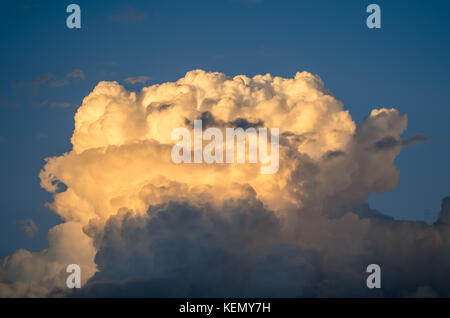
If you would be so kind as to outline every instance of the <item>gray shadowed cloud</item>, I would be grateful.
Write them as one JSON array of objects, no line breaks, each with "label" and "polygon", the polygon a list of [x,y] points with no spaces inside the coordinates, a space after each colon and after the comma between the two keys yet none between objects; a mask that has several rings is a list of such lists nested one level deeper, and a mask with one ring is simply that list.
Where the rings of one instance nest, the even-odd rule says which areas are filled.
[{"label": "gray shadowed cloud", "polygon": [[408,138],[402,140],[402,145],[404,146],[408,146],[423,142],[426,142],[430,140],[429,138],[421,134],[416,134]]},{"label": "gray shadowed cloud", "polygon": [[[207,205],[193,206],[186,203],[171,202],[150,208],[146,216],[136,216],[131,213],[124,213],[111,217],[101,233],[92,229],[96,245],[99,249],[95,259],[99,270],[88,282],[83,289],[71,295],[77,297],[213,297],[340,297],[407,297],[425,295],[446,297],[450,288],[450,275],[447,270],[450,266],[450,198],[444,198],[439,220],[432,226],[422,222],[396,221],[371,208],[366,204],[356,208],[345,216],[334,219],[306,212],[299,216],[299,226],[292,233],[288,231],[282,219],[264,207],[262,203],[251,196],[244,200],[229,200],[218,210]],[[370,290],[365,286],[366,266],[372,263],[379,264],[382,269],[382,290]]]},{"label": "gray shadowed cloud", "polygon": [[394,148],[401,145],[402,146],[409,146],[424,142],[429,141],[429,138],[421,134],[416,134],[408,138],[402,139],[398,139],[392,136],[390,136],[383,138],[379,140],[374,144],[374,148],[377,150],[381,150]]},{"label": "gray shadowed cloud", "polygon": [[[102,235],[96,235],[96,243],[101,248],[95,257],[100,270],[81,291],[81,296],[160,297],[225,297],[230,295],[237,296],[306,296],[318,272],[319,264],[316,252],[305,250],[297,245],[282,241],[281,225],[278,219],[259,202],[252,197],[247,201],[231,200],[224,205],[221,212],[207,206],[194,207],[187,204],[170,202],[163,205],[151,208],[146,216],[135,216],[128,214],[112,217],[108,222]],[[118,239],[122,242],[120,247],[115,244]]]},{"label": "gray shadowed cloud", "polygon": [[326,160],[330,160],[338,157],[346,155],[344,151],[336,150],[334,151],[329,151],[323,155],[323,158]]}]

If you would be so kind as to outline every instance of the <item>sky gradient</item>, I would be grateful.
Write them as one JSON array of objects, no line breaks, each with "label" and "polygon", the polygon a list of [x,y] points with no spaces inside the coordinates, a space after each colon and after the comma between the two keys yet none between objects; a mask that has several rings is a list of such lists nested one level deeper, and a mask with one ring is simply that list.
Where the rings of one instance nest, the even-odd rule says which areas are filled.
[{"label": "sky gradient", "polygon": [[[138,90],[145,86],[177,80],[193,69],[224,73],[229,76],[244,74],[249,77],[269,73],[274,76],[293,77],[298,72],[305,71],[319,75],[333,95],[342,102],[356,123],[361,123],[373,108],[394,107],[408,116],[408,126],[402,137],[407,138],[417,134],[425,135],[430,140],[403,149],[394,162],[400,172],[399,186],[386,194],[370,194],[370,207],[399,220],[421,220],[431,223],[438,219],[442,199],[450,193],[450,150],[448,146],[450,110],[450,40],[450,3],[446,1],[276,1],[263,0],[191,1],[126,1],[80,1],[82,24],[81,30],[70,30],[65,25],[67,1],[3,1],[0,16],[0,33],[2,44],[0,64],[0,176],[0,258],[9,255],[20,247],[36,252],[47,246],[46,236],[49,229],[62,221],[44,205],[52,196],[40,187],[38,175],[48,157],[59,155],[72,149],[70,141],[74,128],[74,116],[84,97],[92,91],[99,81],[117,81],[129,90]],[[372,31],[365,26],[367,4],[378,3],[382,11],[382,29]],[[27,218],[37,225],[37,233],[31,237],[22,229]],[[147,76],[147,82],[133,84],[125,79]]]}]

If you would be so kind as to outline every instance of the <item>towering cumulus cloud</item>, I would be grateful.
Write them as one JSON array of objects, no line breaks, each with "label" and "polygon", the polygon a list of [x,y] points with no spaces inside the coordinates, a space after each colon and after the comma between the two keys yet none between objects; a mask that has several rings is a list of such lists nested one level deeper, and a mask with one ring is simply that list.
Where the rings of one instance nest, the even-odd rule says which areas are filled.
[{"label": "towering cumulus cloud", "polygon": [[[371,191],[381,193],[394,189],[400,176],[393,163],[403,144],[400,134],[406,129],[407,117],[394,109],[374,109],[360,125],[356,125],[342,103],[332,96],[319,77],[306,72],[297,73],[293,79],[267,75],[227,77],[223,74],[194,70],[177,81],[143,88],[140,92],[130,92],[116,82],[100,82],[84,100],[75,117],[75,128],[72,138],[73,150],[60,156],[48,158],[40,174],[42,187],[53,194],[54,200],[48,205],[65,221],[48,232],[49,248],[37,253],[20,250],[2,260],[0,271],[0,296],[380,296],[449,296],[450,280],[445,269],[450,266],[450,202],[444,199],[440,219],[433,225],[417,222],[397,221],[369,208],[365,203]],[[279,128],[279,170],[274,174],[260,174],[260,164],[173,163],[170,152],[177,141],[170,138],[173,129],[185,126],[192,134],[194,121],[200,119],[204,129],[215,127],[220,129],[258,127]],[[372,263],[380,264],[383,272],[383,289],[369,290],[366,286],[366,266]],[[66,266],[73,263],[79,264],[82,272],[82,288],[75,292],[65,287]]]}]

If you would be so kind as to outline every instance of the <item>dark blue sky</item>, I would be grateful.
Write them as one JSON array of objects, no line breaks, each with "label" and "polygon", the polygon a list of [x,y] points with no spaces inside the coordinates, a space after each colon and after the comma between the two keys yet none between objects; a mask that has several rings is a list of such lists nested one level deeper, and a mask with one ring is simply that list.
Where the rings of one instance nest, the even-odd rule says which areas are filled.
[{"label": "dark blue sky", "polygon": [[[73,128],[73,116],[84,98],[100,80],[117,80],[130,89],[140,89],[124,82],[124,78],[144,75],[150,77],[149,84],[176,80],[190,70],[198,68],[234,75],[243,74],[250,76],[263,73],[287,77],[304,70],[320,75],[333,94],[345,104],[356,122],[360,122],[373,108],[394,107],[407,114],[410,121],[404,138],[420,132],[428,137],[430,141],[404,149],[395,162],[401,172],[400,184],[394,191],[382,195],[374,194],[369,201],[372,207],[400,219],[434,221],[440,208],[441,199],[450,193],[450,150],[448,146],[450,134],[450,61],[450,1],[363,1],[359,0],[333,1],[318,0],[296,1],[245,0],[199,1],[25,1],[2,1],[0,11],[1,56],[0,99],[0,258],[19,248],[39,250],[47,244],[45,238],[48,228],[61,221],[43,205],[52,198],[39,186],[38,174],[46,158],[71,150],[70,139]],[[66,27],[66,6],[71,3],[80,4],[82,12],[82,29],[72,31]],[[366,6],[371,3],[379,4],[382,11],[382,29],[371,30],[366,27]],[[32,218],[39,227],[38,235],[30,239],[21,229],[21,221]],[[65,78],[74,69],[82,70],[86,78]],[[55,81],[62,82],[66,85],[51,87]]]}]

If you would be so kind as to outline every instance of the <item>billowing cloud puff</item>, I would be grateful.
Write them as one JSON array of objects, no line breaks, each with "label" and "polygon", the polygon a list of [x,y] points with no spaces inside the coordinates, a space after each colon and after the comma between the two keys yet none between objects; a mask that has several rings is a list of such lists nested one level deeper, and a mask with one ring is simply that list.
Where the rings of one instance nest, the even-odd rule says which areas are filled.
[{"label": "billowing cloud puff", "polygon": [[[431,226],[422,223],[400,222],[387,218],[363,205],[371,191],[382,193],[395,188],[400,174],[392,163],[403,147],[400,135],[406,128],[408,118],[394,109],[375,109],[361,124],[356,125],[342,103],[332,96],[319,77],[306,72],[298,73],[292,79],[260,74],[252,78],[242,75],[231,78],[223,74],[194,70],[178,81],[143,88],[140,92],[130,92],[116,82],[100,82],[84,100],[75,117],[75,128],[72,138],[73,150],[58,157],[49,158],[40,175],[42,187],[53,194],[54,200],[49,205],[65,222],[61,236],[80,235],[70,258],[59,250],[59,237],[49,236],[50,248],[40,253],[18,252],[4,259],[0,280],[4,295],[51,295],[64,290],[61,269],[65,264],[80,262],[85,280],[89,279],[83,292],[87,295],[153,295],[186,296],[215,294],[231,296],[250,295],[278,296],[285,295],[367,295],[365,284],[365,262],[393,262],[388,258],[397,253],[399,264],[410,261],[414,264],[425,259],[413,253],[418,238],[423,238],[423,253],[440,253],[448,249],[447,225]],[[193,122],[202,118],[204,127],[256,127],[279,128],[280,140],[279,172],[268,175],[260,173],[260,164],[175,164],[171,159],[171,149],[177,141],[170,139],[173,128],[185,127],[193,132]],[[395,280],[388,293],[395,295],[433,290],[441,295],[446,286],[437,286],[427,273],[422,280],[410,282]],[[55,267],[22,279],[22,264],[35,261]],[[440,257],[441,265],[448,265],[446,257]],[[28,286],[46,286],[38,291]],[[390,245],[391,250],[380,249],[384,244]],[[56,258],[49,259],[46,255],[51,252]],[[176,283],[182,275],[185,283]]]},{"label": "billowing cloud puff", "polygon": [[91,244],[91,239],[84,234],[80,223],[70,222],[55,226],[48,233],[49,248],[37,253],[27,251],[22,249],[7,257],[2,260],[0,270],[0,297],[38,297],[54,295],[61,295],[67,291],[66,282],[67,275],[66,270],[67,265],[75,263],[79,265],[85,274],[81,281],[86,282],[87,278],[93,275],[96,270],[95,264],[92,261],[95,255],[95,251]]},{"label": "billowing cloud puff", "polygon": [[[272,212],[267,210],[252,194],[244,200],[227,200],[220,210],[207,206],[194,206],[172,202],[150,208],[147,214],[135,216],[125,211],[110,218],[102,230],[91,228],[98,251],[95,259],[100,269],[83,289],[72,296],[145,297],[251,297],[409,297],[430,295],[437,296],[448,296],[450,276],[447,270],[450,263],[450,227],[437,224],[430,226],[422,222],[401,222],[386,218],[361,219],[357,214],[351,212],[338,219],[330,219],[323,215],[302,215],[292,233]],[[366,265],[376,262],[382,269],[382,290],[371,290],[366,287]],[[448,206],[443,208],[441,219],[445,219],[449,211]]]}]

